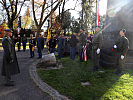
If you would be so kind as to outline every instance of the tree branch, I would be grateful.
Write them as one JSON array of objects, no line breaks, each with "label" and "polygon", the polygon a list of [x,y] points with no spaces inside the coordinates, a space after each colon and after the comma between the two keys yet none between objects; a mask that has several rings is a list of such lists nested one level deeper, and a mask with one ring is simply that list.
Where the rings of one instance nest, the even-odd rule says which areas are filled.
[{"label": "tree branch", "polygon": [[23,3],[22,3],[19,11],[15,18],[16,19],[19,15],[21,11],[22,8],[25,1],[25,0],[23,2]]},{"label": "tree branch", "polygon": [[9,10],[6,6],[6,0],[2,0],[3,2],[4,10],[5,8],[8,18],[8,22],[11,20]]},{"label": "tree branch", "polygon": [[60,0],[57,4],[50,12],[45,18],[41,24],[41,27],[47,19],[57,8],[62,1],[63,0]]},{"label": "tree branch", "polygon": [[0,1],[1,4],[4,5],[2,1]]},{"label": "tree branch", "polygon": [[17,13],[17,8],[18,0],[16,0],[15,9],[15,16]]},{"label": "tree branch", "polygon": [[46,0],[44,0],[44,3],[43,3],[41,15],[40,22],[39,24],[42,22],[43,16],[45,10],[44,10],[46,2]]},{"label": "tree branch", "polygon": [[13,9],[13,2],[10,0],[9,0],[11,8],[12,14],[14,12]]},{"label": "tree branch", "polygon": [[36,26],[38,26],[38,24],[35,13],[34,8],[34,0],[32,0],[32,5],[33,15]]}]

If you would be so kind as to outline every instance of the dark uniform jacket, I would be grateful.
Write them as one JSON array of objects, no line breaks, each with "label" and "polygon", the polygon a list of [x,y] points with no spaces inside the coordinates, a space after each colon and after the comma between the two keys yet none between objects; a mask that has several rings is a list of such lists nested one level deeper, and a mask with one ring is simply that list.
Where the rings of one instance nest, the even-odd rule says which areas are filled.
[{"label": "dark uniform jacket", "polygon": [[40,37],[42,38],[38,37],[37,40],[37,48],[43,49],[44,47],[44,38]]},{"label": "dark uniform jacket", "polygon": [[55,48],[56,46],[56,39],[50,39],[48,43],[49,48]]},{"label": "dark uniform jacket", "polygon": [[79,40],[80,46],[85,46],[87,41],[87,36],[84,34],[82,32],[79,36]]},{"label": "dark uniform jacket", "polygon": [[121,36],[123,37],[120,37],[116,43],[117,47],[116,52],[121,55],[125,56],[129,48],[129,41],[125,36]]},{"label": "dark uniform jacket", "polygon": [[98,48],[101,49],[102,45],[102,32],[96,32],[94,35],[93,39],[92,40],[92,58],[93,64],[96,68],[96,65],[98,68],[99,64],[100,54],[97,54],[96,52]]},{"label": "dark uniform jacket", "polygon": [[35,39],[29,39],[29,48],[31,48],[35,46],[36,44],[36,43]]},{"label": "dark uniform jacket", "polygon": [[58,38],[57,42],[58,46],[58,50],[57,48],[58,51],[63,50],[64,50],[65,44],[65,39],[63,38]]},{"label": "dark uniform jacket", "polygon": [[25,37],[22,38],[22,43],[25,44],[27,43],[27,38]]},{"label": "dark uniform jacket", "polygon": [[71,35],[70,42],[70,46],[72,47],[76,47],[78,42],[78,40],[75,35]]},{"label": "dark uniform jacket", "polygon": [[7,76],[14,75],[20,73],[20,72],[17,60],[15,49],[14,45],[11,39],[10,39],[6,36],[5,36],[2,41],[2,45],[4,50],[3,60],[2,73],[3,76]]},{"label": "dark uniform jacket", "polygon": [[101,49],[102,45],[102,40],[103,40],[102,36],[102,32],[96,32],[94,35],[93,39],[92,40],[92,49],[93,49],[97,50],[98,48]]},{"label": "dark uniform jacket", "polygon": [[17,37],[17,44],[21,45],[21,37]]}]

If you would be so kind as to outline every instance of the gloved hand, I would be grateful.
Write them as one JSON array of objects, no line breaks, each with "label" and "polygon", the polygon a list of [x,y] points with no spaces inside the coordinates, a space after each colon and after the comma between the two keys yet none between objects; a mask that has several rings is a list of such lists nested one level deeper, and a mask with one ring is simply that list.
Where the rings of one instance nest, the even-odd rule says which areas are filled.
[{"label": "gloved hand", "polygon": [[100,54],[100,49],[98,48],[97,50],[97,54]]},{"label": "gloved hand", "polygon": [[115,50],[117,47],[117,45],[114,45]]},{"label": "gloved hand", "polygon": [[122,61],[124,58],[124,56],[122,54],[121,57]]},{"label": "gloved hand", "polygon": [[13,60],[12,60],[8,63],[13,63]]}]

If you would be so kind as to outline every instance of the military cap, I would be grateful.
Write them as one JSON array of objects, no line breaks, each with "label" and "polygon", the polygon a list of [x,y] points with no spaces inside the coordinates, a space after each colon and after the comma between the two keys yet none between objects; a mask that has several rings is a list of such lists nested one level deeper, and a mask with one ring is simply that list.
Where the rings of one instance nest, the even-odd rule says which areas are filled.
[{"label": "military cap", "polygon": [[4,31],[9,32],[14,32],[10,29],[4,29]]},{"label": "military cap", "polygon": [[119,31],[124,31],[122,32],[126,33],[126,29],[122,29]]}]

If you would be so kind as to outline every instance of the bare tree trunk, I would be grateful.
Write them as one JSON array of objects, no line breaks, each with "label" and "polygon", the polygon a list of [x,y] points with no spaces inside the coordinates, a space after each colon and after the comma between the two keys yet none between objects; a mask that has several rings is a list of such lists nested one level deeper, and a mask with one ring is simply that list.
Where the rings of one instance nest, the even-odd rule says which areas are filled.
[{"label": "bare tree trunk", "polygon": [[36,38],[40,36],[39,35],[41,31],[41,26],[39,26],[38,25],[37,30]]},{"label": "bare tree trunk", "polygon": [[[45,12],[46,8],[47,9],[49,8],[45,7],[46,3],[46,0],[44,0],[44,2],[42,6],[42,11],[39,13],[41,13],[41,17],[39,22],[37,21],[35,9],[35,5],[34,0],[32,0],[32,4],[33,16],[35,23],[35,24],[37,27],[37,33],[36,37],[38,37],[41,30],[41,28],[46,20],[48,19],[48,16],[49,18],[58,7],[62,1],[62,0],[57,2],[56,0],[57,4],[52,8],[54,9],[51,9],[51,10],[45,17],[43,16]],[[53,6],[54,2],[53,4],[50,5]]]}]

